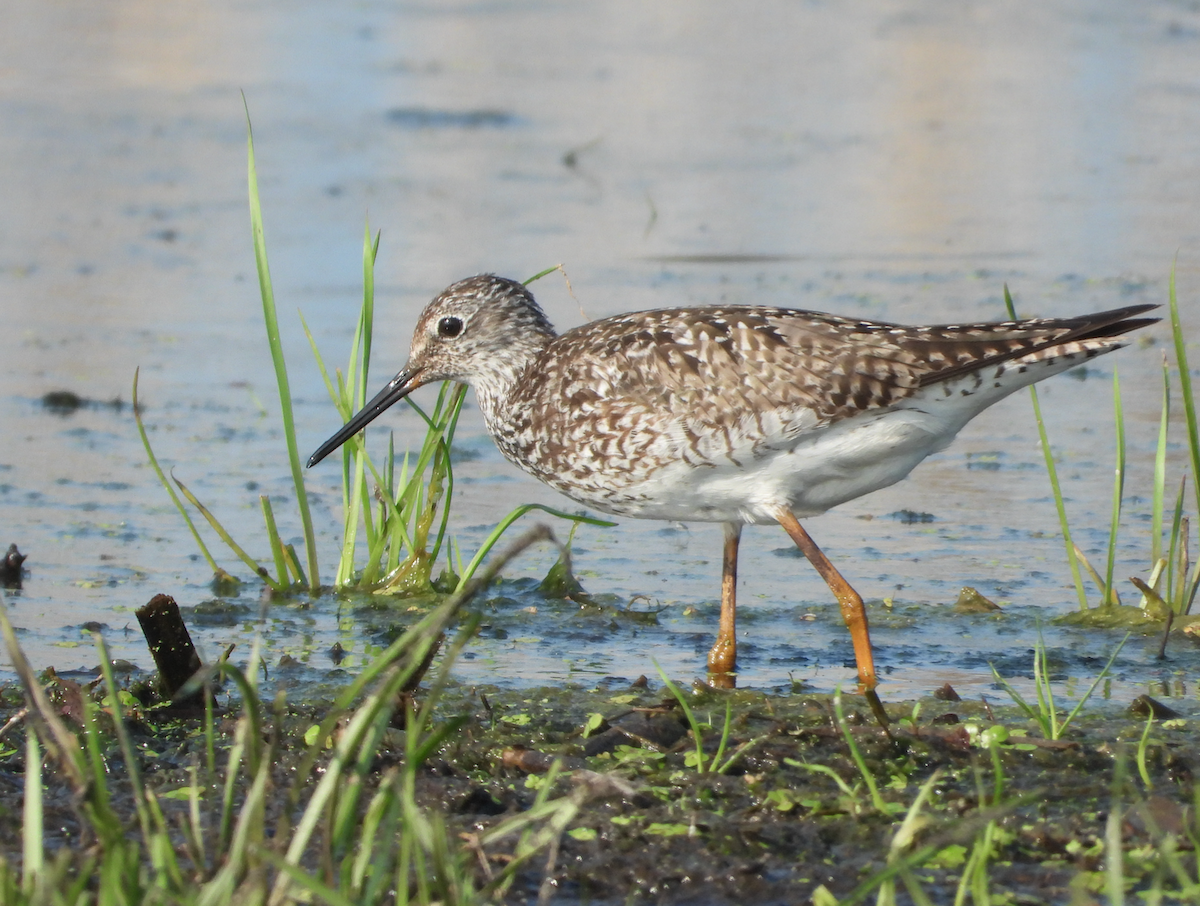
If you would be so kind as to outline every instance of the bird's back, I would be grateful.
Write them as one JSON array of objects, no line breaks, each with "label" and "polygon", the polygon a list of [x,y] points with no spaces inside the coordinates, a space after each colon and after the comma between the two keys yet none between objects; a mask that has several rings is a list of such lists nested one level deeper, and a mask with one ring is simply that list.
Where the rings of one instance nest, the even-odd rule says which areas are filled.
[{"label": "bird's back", "polygon": [[720,307],[639,312],[591,322],[552,339],[529,366],[489,426],[503,452],[514,462],[578,501],[621,515],[718,521],[760,521],[753,513],[775,497],[802,512],[817,512],[900,479],[927,454],[946,445],[969,418],[1012,391],[1121,344],[1116,336],[1149,322],[1132,317],[1154,306],[1136,306],[1077,318],[915,327],[846,319],[820,313],[760,307]]}]

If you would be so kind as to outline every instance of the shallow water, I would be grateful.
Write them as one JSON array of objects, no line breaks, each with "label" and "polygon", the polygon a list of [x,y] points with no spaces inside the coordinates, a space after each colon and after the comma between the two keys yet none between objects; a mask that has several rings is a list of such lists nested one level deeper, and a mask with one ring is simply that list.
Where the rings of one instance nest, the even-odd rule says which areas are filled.
[{"label": "shallow water", "polygon": [[[445,283],[484,269],[522,278],[562,261],[575,294],[556,275],[537,284],[538,296],[560,329],[625,309],[752,301],[913,323],[1002,318],[1005,282],[1023,314],[1057,315],[1164,299],[1174,255],[1187,332],[1196,337],[1200,222],[1200,10],[1188,3],[931,4],[754,3],[733,15],[718,3],[425,5],[216,2],[185,11],[146,2],[71,8],[20,0],[1,39],[0,302],[8,329],[0,333],[0,521],[28,559],[29,577],[5,599],[35,666],[90,667],[97,658],[79,627],[99,621],[116,656],[150,664],[131,611],[162,591],[189,607],[210,598],[208,570],[146,463],[128,405],[50,412],[39,401],[50,390],[127,403],[135,366],[156,453],[264,560],[257,495],[269,492],[281,523],[297,533],[246,223],[243,90],[253,116],[267,234],[303,451],[312,449],[338,425],[294,312],[299,307],[327,357],[343,360],[358,309],[363,218],[382,231],[374,373],[380,383],[401,365],[415,313]],[[989,691],[991,660],[1006,673],[1027,673],[1036,624],[1076,607],[1027,396],[1020,394],[987,412],[904,482],[812,521],[808,529],[870,601],[885,697],[918,695],[949,681],[963,692]],[[464,678],[539,683],[652,673],[652,657],[676,677],[697,673],[716,626],[720,529],[628,521],[613,529],[582,528],[575,541],[576,565],[588,590],[621,608],[660,611],[655,622],[529,598],[520,577],[539,577],[554,559],[550,550],[523,557],[457,672]],[[1124,351],[1041,386],[1079,546],[1102,561],[1112,489],[1111,373],[1120,366],[1131,459],[1117,576],[1145,575],[1150,480],[1165,329],[1157,326]],[[853,678],[849,643],[825,588],[777,529],[746,532],[742,563],[742,685],[777,689],[797,680],[825,690]],[[518,502],[564,503],[501,460],[471,408],[461,427],[452,530],[466,553]],[[373,637],[353,611],[328,598],[269,610],[268,660],[292,652],[325,677],[334,641],[361,658]],[[1143,690],[1194,700],[1188,677],[1200,656],[1181,641],[1158,663],[1156,640],[1130,642],[1107,694],[1125,702]],[[1044,626],[1068,684],[1093,676],[1120,636]],[[334,465],[309,472],[326,576],[336,553],[341,494]],[[252,634],[257,595],[251,582],[237,624],[196,626],[209,655]],[[1003,617],[958,617],[947,611],[964,584],[1010,606]],[[420,430],[413,415],[387,415],[401,447]],[[891,515],[909,509],[934,519],[909,525]],[[1173,482],[1182,472],[1183,449],[1174,447]]]}]

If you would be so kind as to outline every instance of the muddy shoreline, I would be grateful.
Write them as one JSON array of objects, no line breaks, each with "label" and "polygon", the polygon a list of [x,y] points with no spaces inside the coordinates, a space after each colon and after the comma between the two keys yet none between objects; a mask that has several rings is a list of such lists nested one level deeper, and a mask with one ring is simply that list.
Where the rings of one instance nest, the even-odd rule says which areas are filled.
[{"label": "muddy shoreline", "polygon": [[[675,699],[659,681],[568,686],[523,690],[452,684],[441,691],[434,720],[462,723],[421,766],[415,790],[420,807],[443,817],[451,836],[467,849],[480,884],[510,856],[510,847],[473,850],[471,841],[505,818],[533,807],[555,761],[559,761],[550,796],[578,795],[582,808],[562,837],[552,869],[540,857],[524,868],[503,901],[521,904],[549,894],[554,903],[771,904],[809,902],[820,886],[841,899],[888,866],[902,820],[925,784],[931,784],[919,831],[900,853],[934,848],[914,869],[934,902],[951,900],[967,854],[986,822],[996,827],[988,871],[992,893],[1013,902],[1060,902],[1101,885],[1108,813],[1119,810],[1124,847],[1143,851],[1170,832],[1184,839],[1194,824],[1195,729],[1192,720],[1160,718],[1142,755],[1151,789],[1133,766],[1145,718],[1101,703],[1087,709],[1061,741],[1042,740],[1010,704],[929,699],[887,703],[892,739],[875,725],[861,696],[845,695],[840,726],[831,696],[691,688],[686,697],[702,725],[703,751],[712,760],[731,714],[719,773],[697,771],[694,739]],[[200,718],[135,708],[127,724],[137,744],[140,773],[173,822],[188,806],[168,794],[186,787],[203,759]],[[288,808],[284,792],[307,745],[305,735],[324,715],[321,691],[304,703],[289,701],[263,733],[277,741],[276,790],[266,811],[270,822]],[[5,737],[0,776],[6,807],[0,815],[0,848],[10,864],[19,864],[23,757],[19,728]],[[77,851],[90,845],[68,790],[52,774],[47,781],[47,851]],[[405,729],[393,727],[366,775],[368,791],[403,760]],[[132,827],[133,811],[119,752],[107,733],[116,812]],[[218,765],[234,739],[237,703],[219,695]],[[80,686],[51,678],[50,692],[68,720]],[[877,785],[884,810],[870,795],[847,745],[849,731]],[[2,689],[0,719],[10,719],[21,702],[17,689]],[[1146,883],[1151,870],[1133,865],[1134,890]],[[207,790],[217,797],[224,777],[208,777]],[[318,760],[309,788],[323,773]]]}]

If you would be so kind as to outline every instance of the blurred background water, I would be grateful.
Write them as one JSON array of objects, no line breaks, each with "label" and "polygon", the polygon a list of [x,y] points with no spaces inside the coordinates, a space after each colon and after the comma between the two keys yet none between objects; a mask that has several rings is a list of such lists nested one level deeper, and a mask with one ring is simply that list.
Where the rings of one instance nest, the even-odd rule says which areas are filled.
[{"label": "blurred background water", "polygon": [[[1200,4],[1193,2],[812,2],[514,3],[120,2],[73,4],[10,0],[0,50],[0,527],[29,556],[27,578],[4,599],[34,665],[64,670],[96,663],[82,625],[100,622],[116,655],[150,666],[132,611],[160,591],[190,607],[212,597],[207,567],[146,463],[128,404],[135,367],[154,449],[257,556],[266,558],[257,495],[269,492],[285,533],[298,535],[248,232],[243,91],[254,123],[266,232],[304,452],[339,426],[295,314],[300,309],[329,360],[345,361],[360,299],[363,224],[382,230],[374,370],[379,385],[403,363],[415,314],[446,283],[483,270],[521,278],[562,262],[575,294],[555,275],[535,289],[559,329],[624,310],[720,302],[788,305],[909,323],[1002,318],[1006,282],[1022,315],[1060,315],[1164,299],[1173,260],[1188,336],[1200,329]],[[1076,607],[1027,396],[1021,393],[984,414],[905,482],[812,521],[808,529],[871,603],[885,695],[921,694],[947,681],[976,693],[992,683],[988,662],[1026,673],[1036,624]],[[522,578],[542,575],[554,552],[525,556],[458,671],[466,681],[591,682],[652,672],[652,656],[674,675],[698,674],[715,629],[720,566],[720,528],[626,521],[616,528],[580,530],[575,561],[588,591],[659,614],[656,622],[543,601],[534,614]],[[1120,367],[1132,460],[1117,576],[1147,574],[1151,466],[1167,330],[1156,326],[1123,351],[1040,386],[1080,547],[1102,560],[1113,482],[1112,372]],[[742,542],[742,685],[786,689],[794,679],[825,689],[853,678],[849,643],[826,589],[780,531],[759,527]],[[468,555],[512,505],[565,502],[506,464],[488,441],[473,405],[463,419],[451,531]],[[267,659],[291,652],[320,677],[335,665],[323,653],[336,642],[361,657],[369,638],[355,614],[328,598],[270,608]],[[1145,689],[1193,699],[1191,643],[1175,642],[1161,663],[1153,640],[1130,643],[1109,693],[1126,699]],[[1093,676],[1120,635],[1044,627],[1064,678]],[[339,545],[338,468],[309,472],[326,575]],[[195,629],[208,656],[253,633],[257,585],[247,582],[244,619]],[[947,608],[966,584],[1010,606],[1004,617],[953,617]],[[385,418],[401,449],[420,435],[416,417],[398,409]],[[42,406],[45,393],[66,390],[94,403],[63,413]],[[1173,445],[1171,482],[1183,473],[1183,447]],[[372,428],[373,449],[383,451],[387,431]],[[905,522],[902,510],[928,514],[933,521]]]}]

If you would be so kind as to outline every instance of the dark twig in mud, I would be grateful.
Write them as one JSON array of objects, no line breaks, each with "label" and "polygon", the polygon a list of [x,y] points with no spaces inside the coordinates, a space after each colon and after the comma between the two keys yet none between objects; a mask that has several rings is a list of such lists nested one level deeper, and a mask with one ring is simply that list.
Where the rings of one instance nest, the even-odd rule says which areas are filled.
[{"label": "dark twig in mud", "polygon": [[[158,594],[135,612],[148,646],[159,672],[161,691],[164,698],[173,698],[202,665],[175,599],[168,595]],[[176,700],[175,705],[202,705],[202,693],[196,692]]]}]

